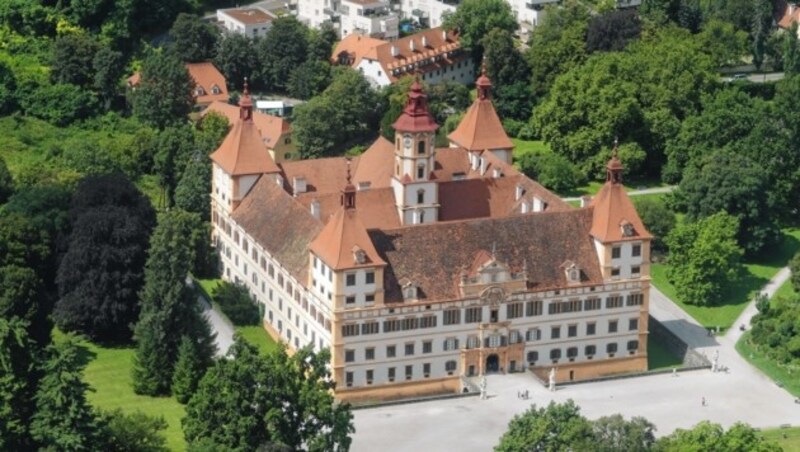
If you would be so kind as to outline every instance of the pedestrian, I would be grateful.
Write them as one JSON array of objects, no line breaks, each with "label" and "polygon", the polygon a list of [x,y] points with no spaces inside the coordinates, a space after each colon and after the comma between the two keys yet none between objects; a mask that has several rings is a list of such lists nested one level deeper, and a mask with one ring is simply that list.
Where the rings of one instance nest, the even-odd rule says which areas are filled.
[{"label": "pedestrian", "polygon": [[525,393],[525,400],[528,400],[529,398],[529,392],[526,388]]},{"label": "pedestrian", "polygon": [[705,407],[706,405],[706,400],[704,396],[701,399],[701,406]]},{"label": "pedestrian", "polygon": [[517,394],[518,399],[522,398],[521,397],[521,394],[519,390]]}]

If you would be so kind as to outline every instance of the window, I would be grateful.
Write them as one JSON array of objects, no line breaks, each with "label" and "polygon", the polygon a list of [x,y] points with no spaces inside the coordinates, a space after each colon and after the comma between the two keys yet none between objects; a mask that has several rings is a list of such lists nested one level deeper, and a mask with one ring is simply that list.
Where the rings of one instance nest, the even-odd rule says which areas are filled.
[{"label": "window", "polygon": [[622,296],[616,295],[612,296],[610,296],[606,298],[606,308],[619,308],[623,306],[623,300]]},{"label": "window", "polygon": [[632,276],[639,276],[641,272],[640,266],[636,265],[631,267],[631,272]]},{"label": "window", "polygon": [[590,298],[585,300],[584,303],[584,311],[599,310],[602,306],[601,302],[601,298]]},{"label": "window", "polygon": [[510,319],[518,318],[522,317],[523,310],[523,306],[521,302],[511,303],[507,305],[507,318]]},{"label": "window", "polygon": [[460,309],[448,309],[443,312],[443,325],[455,325],[460,323],[460,313],[461,313]]},{"label": "window", "polygon": [[396,346],[394,345],[390,345],[386,347],[386,357],[388,358],[392,358],[396,357]]},{"label": "window", "polygon": [[355,360],[355,350],[350,349],[346,349],[345,352],[345,362],[354,362]]},{"label": "window", "polygon": [[346,375],[345,381],[346,379],[346,386],[348,387],[352,387],[353,385],[353,372],[346,372],[345,377]]},{"label": "window", "polygon": [[415,345],[414,343],[409,343],[405,344],[405,356],[410,356],[414,355],[414,351]]},{"label": "window", "polygon": [[561,349],[552,349],[550,352],[550,359],[554,361],[555,362],[559,359],[561,358]]},{"label": "window", "polygon": [[345,301],[347,305],[351,305],[355,304],[356,300],[356,297],[351,295],[352,296],[346,296]]},{"label": "window", "polygon": [[520,332],[516,330],[513,330],[509,332],[509,342],[512,344],[522,342]]},{"label": "window", "polygon": [[413,376],[413,366],[411,365],[406,365],[405,368],[405,379],[407,380],[411,380]]},{"label": "window", "polygon": [[527,360],[530,364],[534,364],[538,359],[538,352],[536,351],[529,351],[527,354]]},{"label": "window", "polygon": [[391,320],[384,320],[383,325],[384,333],[389,333],[399,331],[401,330],[401,321],[398,319],[393,319]]},{"label": "window", "polygon": [[556,339],[560,338],[560,326],[555,326],[551,327],[551,339]]},{"label": "window", "polygon": [[638,330],[638,318],[633,318],[629,319],[629,331],[634,331]]},{"label": "window", "polygon": [[373,381],[374,371],[372,370],[367,370],[366,373],[366,381],[367,385],[371,385]]},{"label": "window", "polygon": [[445,351],[449,351],[458,349],[458,339],[456,338],[448,338],[444,340],[443,346],[443,350]]},{"label": "window", "polygon": [[424,179],[425,175],[425,169],[424,165],[420,165],[417,169],[417,179]]},{"label": "window", "polygon": [[567,356],[572,362],[578,355],[578,348],[576,347],[571,347],[567,349]]},{"label": "window", "polygon": [[346,277],[346,286],[355,286],[356,284],[356,275],[354,274],[347,274]]},{"label": "window", "polygon": [[627,296],[626,305],[629,306],[639,306],[643,305],[643,294],[639,293],[637,294],[631,294]]},{"label": "window", "polygon": [[374,347],[370,347],[365,349],[365,360],[374,360],[375,358],[375,351]]},{"label": "window", "polygon": [[467,349],[473,349],[478,347],[479,345],[479,339],[476,335],[472,335],[467,337]]},{"label": "window", "polygon": [[378,321],[369,321],[362,324],[361,331],[361,335],[367,335],[378,334],[380,329]]},{"label": "window", "polygon": [[627,344],[627,349],[631,355],[632,354],[633,354],[638,350],[639,346],[639,342],[636,340],[632,340],[634,341],[629,341]]},{"label": "window", "polygon": [[568,325],[568,337],[576,337],[577,335],[577,324],[571,324],[573,325]]},{"label": "window", "polygon": [[477,323],[481,322],[482,318],[482,307],[475,307],[471,308],[467,308],[465,314],[466,320],[465,318],[465,323]]},{"label": "window", "polygon": [[351,324],[347,325],[343,325],[342,328],[342,335],[343,337],[354,336],[358,336],[359,334],[359,329],[357,324]]},{"label": "window", "polygon": [[615,246],[613,247],[612,248],[612,259],[619,259],[621,256],[621,247],[619,246]]},{"label": "window", "polygon": [[418,190],[417,193],[417,204],[423,204],[424,202],[424,194],[425,194],[424,190]]},{"label": "window", "polygon": [[612,268],[611,273],[612,278],[619,278],[620,274],[620,270],[619,267],[614,267],[616,268]]},{"label": "window", "polygon": [[595,322],[591,322],[586,324],[586,335],[588,336],[597,334],[596,333],[596,324]]},{"label": "window", "polygon": [[637,257],[641,256],[641,246],[640,244],[636,244],[632,246],[632,255],[633,257]]},{"label": "window", "polygon": [[432,353],[432,341],[424,341],[422,345],[423,345],[422,352],[423,354],[427,354]]},{"label": "window", "polygon": [[537,316],[542,315],[543,310],[542,307],[542,300],[536,300],[534,301],[528,301],[526,304],[526,316],[530,317],[533,316]]},{"label": "window", "polygon": [[618,321],[616,320],[611,320],[610,322],[609,320],[608,331],[610,333],[616,333],[618,330]]},{"label": "window", "polygon": [[418,325],[418,319],[415,317],[410,317],[402,320],[402,330],[405,331],[413,330],[417,329]]},{"label": "window", "polygon": [[445,370],[449,376],[450,375],[451,375],[456,371],[457,367],[457,362],[453,360],[452,360],[445,362]]},{"label": "window", "polygon": [[375,274],[373,271],[369,271],[367,272],[366,273],[366,284],[374,284],[375,282]]},{"label": "window", "polygon": [[617,343],[611,343],[607,344],[606,349],[607,353],[612,357],[616,353],[618,348]]},{"label": "window", "polygon": [[435,328],[437,325],[437,317],[434,315],[428,315],[421,317],[419,320],[419,328],[425,329],[426,328]]},{"label": "window", "polygon": [[387,374],[389,383],[390,382],[394,382],[395,378],[395,368],[393,367],[389,367]]},{"label": "window", "polygon": [[430,370],[431,366],[430,363],[423,363],[423,374],[424,378],[429,378],[430,376]]},{"label": "window", "polygon": [[585,348],[585,355],[590,358],[591,357],[596,354],[596,346],[594,345],[587,345]]},{"label": "window", "polygon": [[537,328],[533,328],[526,331],[526,341],[530,342],[534,341],[541,340],[541,330]]},{"label": "window", "polygon": [[495,334],[488,337],[486,341],[486,346],[494,348],[499,347],[503,345],[503,336]]},{"label": "window", "polygon": [[369,294],[365,295],[365,302],[368,303],[374,303],[375,299],[375,295],[373,294]]}]

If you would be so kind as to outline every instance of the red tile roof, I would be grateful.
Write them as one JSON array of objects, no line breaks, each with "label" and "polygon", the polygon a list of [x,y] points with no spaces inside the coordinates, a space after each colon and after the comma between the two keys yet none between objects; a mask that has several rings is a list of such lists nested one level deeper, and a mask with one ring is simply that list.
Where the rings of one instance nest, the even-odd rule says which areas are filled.
[{"label": "red tile roof", "polygon": [[272,158],[265,144],[252,119],[246,119],[238,118],[218,149],[210,155],[211,159],[230,175],[234,176],[273,173],[278,173],[280,170]]},{"label": "red tile roof", "polygon": [[515,146],[506,133],[498,115],[495,110],[490,95],[491,83],[484,71],[477,81],[479,95],[470,107],[456,129],[448,135],[450,141],[470,151],[482,151],[492,149],[511,149]]},{"label": "red tile roof", "polygon": [[[621,174],[623,168],[621,163],[615,155],[607,165],[609,176],[605,184],[592,200],[591,204],[594,213],[592,222],[591,235],[603,243],[614,241],[651,239],[652,235],[647,231],[620,180],[614,181],[612,175],[615,171]],[[630,224],[633,234],[627,237],[623,234],[624,224]]]},{"label": "red tile roof", "polygon": [[224,9],[222,12],[244,24],[259,24],[271,22],[273,17],[261,10],[256,8],[233,8],[231,9]]},{"label": "red tile roof", "polygon": [[[337,270],[365,267],[384,266],[385,262],[379,257],[363,223],[359,217],[359,210],[355,208],[346,208],[341,206],[310,245],[309,249],[331,268]],[[356,262],[354,254],[358,250],[365,252],[366,260],[362,263]]]},{"label": "red tile roof", "polygon": [[393,127],[397,133],[402,133],[406,132],[417,133],[434,132],[438,129],[438,125],[430,113],[427,104],[427,95],[422,89],[419,80],[415,80],[411,86],[405,107],[399,118],[394,122]]},{"label": "red tile roof", "polygon": [[[215,66],[210,62],[201,62],[199,63],[187,63],[186,67],[190,75],[195,82],[195,87],[194,91],[196,98],[196,102],[200,104],[207,104],[216,101],[228,101],[229,95],[225,78]],[[216,94],[213,93],[215,86],[219,92]],[[204,94],[197,94],[201,88]]]},{"label": "red tile roof", "polygon": [[[278,142],[282,139],[283,135],[292,132],[291,125],[287,120],[280,117],[259,112],[254,110],[253,115],[253,120],[267,147],[273,149]],[[226,117],[230,124],[234,124],[239,118],[239,107],[222,101],[214,101],[202,112],[203,117],[211,111],[216,112]]]}]

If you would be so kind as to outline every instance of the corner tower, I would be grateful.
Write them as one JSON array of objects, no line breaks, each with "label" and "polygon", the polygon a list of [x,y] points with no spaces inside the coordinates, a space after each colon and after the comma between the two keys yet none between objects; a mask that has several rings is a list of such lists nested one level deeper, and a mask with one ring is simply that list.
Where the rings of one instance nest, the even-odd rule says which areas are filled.
[{"label": "corner tower", "polygon": [[428,110],[427,96],[423,91],[419,81],[415,80],[411,87],[406,105],[401,115],[393,125],[395,130],[394,167],[391,184],[393,188],[399,217],[402,224],[416,224],[429,223],[438,221],[439,209],[438,185],[433,174],[435,162],[435,137],[438,126]]}]

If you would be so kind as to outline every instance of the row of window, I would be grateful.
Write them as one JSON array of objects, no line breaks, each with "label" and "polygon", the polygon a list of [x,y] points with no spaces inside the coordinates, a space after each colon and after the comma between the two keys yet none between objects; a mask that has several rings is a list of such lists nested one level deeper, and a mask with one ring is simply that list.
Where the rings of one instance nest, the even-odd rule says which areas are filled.
[{"label": "row of window", "polygon": [[[549,357],[554,365],[562,358],[562,349],[558,348],[550,349]],[[579,351],[579,347],[570,347],[566,349],[566,356],[571,363],[578,357]],[[597,347],[594,345],[586,345],[584,348],[584,356],[588,359],[592,359],[597,353]],[[618,352],[618,343],[608,343],[606,346],[606,353],[609,358],[613,358]],[[540,359],[538,351],[530,351],[526,354],[529,365],[535,365]],[[635,354],[639,348],[639,340],[627,341],[627,350],[629,354]]]},{"label": "row of window", "polygon": [[[631,249],[631,257],[637,257],[641,256],[641,250],[642,252],[641,244],[634,244]],[[612,246],[612,259],[617,259],[621,258],[621,246]]]},{"label": "row of window", "polygon": [[[447,375],[451,376],[456,372],[458,365],[455,360],[444,362],[444,370]],[[394,382],[397,378],[397,367],[390,367],[386,369],[386,379],[390,382]],[[405,380],[412,380],[414,377],[414,365],[404,365],[404,371]],[[367,385],[372,385],[375,379],[375,372],[372,368],[365,371],[365,380]],[[430,378],[431,374],[431,363],[421,363],[422,376],[425,378]],[[350,371],[345,372],[345,383],[346,387],[352,387],[354,382],[354,372]]]}]

